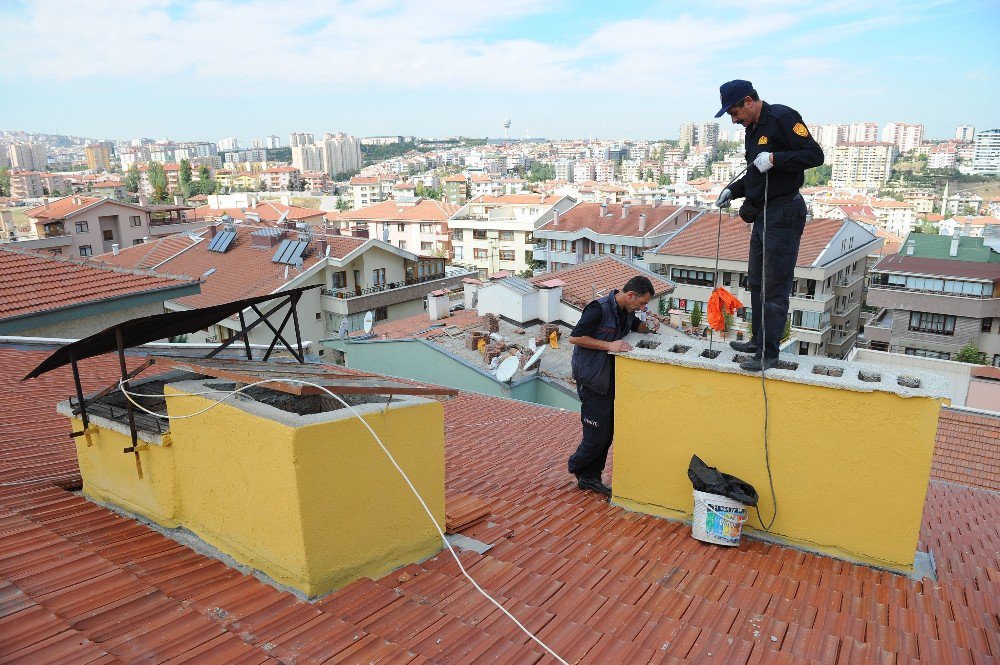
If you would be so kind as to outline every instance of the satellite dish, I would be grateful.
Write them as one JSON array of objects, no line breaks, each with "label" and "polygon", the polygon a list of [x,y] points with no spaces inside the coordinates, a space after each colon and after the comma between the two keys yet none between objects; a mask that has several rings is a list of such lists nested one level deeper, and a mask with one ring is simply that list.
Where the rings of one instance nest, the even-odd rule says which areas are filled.
[{"label": "satellite dish", "polygon": [[372,311],[368,311],[365,315],[364,320],[364,332],[367,333],[371,332],[373,326],[374,320],[374,314]]},{"label": "satellite dish", "polygon": [[501,362],[496,371],[496,379],[501,382],[509,382],[517,370],[519,365],[518,358],[511,356]]},{"label": "satellite dish", "polygon": [[539,362],[540,359],[544,352],[547,347],[544,345],[538,347],[534,353],[524,366],[523,370],[528,370],[530,367]]},{"label": "satellite dish", "polygon": [[279,225],[283,223],[286,219],[288,216],[288,212],[287,210],[283,212],[282,212],[278,219],[277,220],[276,224]]},{"label": "satellite dish", "polygon": [[347,318],[343,318],[341,322],[339,329],[339,338],[342,340],[347,337],[349,332],[349,328]]}]

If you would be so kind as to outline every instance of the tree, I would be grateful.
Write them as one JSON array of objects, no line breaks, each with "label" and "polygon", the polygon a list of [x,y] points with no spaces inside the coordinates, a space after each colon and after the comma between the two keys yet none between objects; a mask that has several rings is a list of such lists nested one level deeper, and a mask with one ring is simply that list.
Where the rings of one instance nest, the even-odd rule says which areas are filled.
[{"label": "tree", "polygon": [[671,310],[675,309],[676,306],[675,301],[673,297],[669,297],[667,301],[666,307],[668,311]]},{"label": "tree", "polygon": [[660,174],[658,181],[658,186],[666,186],[670,184],[670,177],[666,174]]},{"label": "tree", "polygon": [[10,182],[10,171],[5,168],[0,170],[0,196],[10,196],[11,187]]},{"label": "tree", "polygon": [[823,186],[829,184],[832,174],[832,164],[824,164],[805,171],[805,186]]},{"label": "tree", "polygon": [[[157,202],[161,203],[166,202],[168,189],[166,176],[162,164],[158,162],[151,162],[147,172],[147,176],[150,186],[154,192],[154,197],[158,198]],[[163,195],[161,199],[157,194],[157,190]]]},{"label": "tree", "polygon": [[782,341],[786,340],[790,337],[791,331],[791,318],[786,318],[784,330],[782,336]]},{"label": "tree", "polygon": [[202,165],[199,169],[199,174],[197,183],[192,183],[192,191],[205,195],[215,194],[219,184],[211,177],[211,171],[207,165]]},{"label": "tree", "polygon": [[728,312],[724,312],[723,317],[724,315],[724,331],[728,331],[732,329],[734,324],[734,319],[733,315]]},{"label": "tree", "polygon": [[127,171],[125,178],[125,187],[127,192],[132,193],[138,193],[140,181],[140,175],[138,167],[134,162]]},{"label": "tree", "polygon": [[692,328],[699,329],[702,318],[702,312],[700,302],[695,302],[692,310],[690,316],[690,320]]},{"label": "tree", "polygon": [[653,170],[651,168],[646,170],[646,180],[649,181],[653,181],[655,177]]},{"label": "tree", "polygon": [[532,182],[551,180],[555,178],[555,173],[553,165],[536,162],[531,165],[528,175],[528,180]]},{"label": "tree", "polygon": [[668,312],[667,301],[661,298],[660,298],[658,302],[658,313],[661,315],[666,315]]},{"label": "tree", "polygon": [[966,345],[965,344],[956,356],[956,361],[961,362],[975,364],[985,365],[985,354],[982,353],[974,341],[970,340]]},{"label": "tree", "polygon": [[337,199],[336,208],[339,211],[346,211],[350,210],[350,205],[346,199],[342,197]]}]

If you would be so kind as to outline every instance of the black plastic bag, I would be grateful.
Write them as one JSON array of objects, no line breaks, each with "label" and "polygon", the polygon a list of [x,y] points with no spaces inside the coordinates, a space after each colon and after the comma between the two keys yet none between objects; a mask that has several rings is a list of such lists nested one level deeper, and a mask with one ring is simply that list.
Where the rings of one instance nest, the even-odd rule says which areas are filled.
[{"label": "black plastic bag", "polygon": [[693,455],[688,470],[688,475],[695,490],[723,496],[750,506],[756,506],[758,502],[758,493],[752,485],[734,476],[720,472],[717,468],[707,466],[697,455]]}]

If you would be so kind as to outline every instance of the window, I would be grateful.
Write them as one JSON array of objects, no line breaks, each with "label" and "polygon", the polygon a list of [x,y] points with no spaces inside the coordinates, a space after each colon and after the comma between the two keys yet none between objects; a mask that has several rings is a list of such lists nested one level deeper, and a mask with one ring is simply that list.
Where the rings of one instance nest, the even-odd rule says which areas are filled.
[{"label": "window", "polygon": [[463,254],[464,254],[462,246],[454,246],[454,259],[458,260],[462,260],[464,258]]},{"label": "window", "polygon": [[618,247],[614,244],[611,244],[610,246],[609,253],[613,255],[616,253],[616,247]]},{"label": "window", "polygon": [[402,240],[400,240],[399,243],[399,248],[405,250],[406,248],[406,241]]},{"label": "window", "polygon": [[75,229],[76,233],[86,233],[89,231],[89,227],[88,222],[84,221],[75,223]]},{"label": "window", "polygon": [[388,319],[387,307],[378,307],[374,309],[375,313],[375,321],[381,321]]},{"label": "window", "polygon": [[[560,248],[563,252],[567,251],[567,241],[562,239]],[[575,250],[575,241],[574,243],[574,252]]]},{"label": "window", "polygon": [[347,276],[346,271],[339,271],[332,274],[332,284],[333,288],[347,288]]},{"label": "window", "polygon": [[50,254],[53,255],[60,255],[63,253],[61,248],[54,248],[49,250]]},{"label": "window", "polygon": [[499,250],[499,259],[502,261],[515,261],[515,250]]},{"label": "window", "polygon": [[671,280],[679,283],[702,286],[710,286],[714,285],[715,275],[712,271],[700,271],[674,268],[671,273]]},{"label": "window", "polygon": [[113,230],[107,229],[102,231],[103,239],[106,241],[110,241],[114,240],[114,234]]},{"label": "window", "polygon": [[405,223],[397,223],[397,231],[400,232],[404,232],[406,231],[406,227]]},{"label": "window", "polygon": [[499,239],[502,241],[515,241],[515,236],[514,231],[499,231]]},{"label": "window", "polygon": [[422,242],[420,243],[421,247],[421,251],[433,251],[433,243],[431,242]]},{"label": "window", "polygon": [[80,245],[79,250],[80,256],[85,257],[93,255],[92,246],[90,245]]},{"label": "window", "polygon": [[598,251],[599,255],[603,255],[605,252],[605,244],[603,243],[599,243],[598,246]]},{"label": "window", "polygon": [[140,227],[141,225],[141,217],[139,216],[130,216],[130,226],[135,227]]},{"label": "window", "polygon": [[489,259],[489,251],[486,249],[474,249],[474,259]]},{"label": "window", "polygon": [[429,234],[433,232],[433,225],[429,223],[420,223],[419,228],[419,232],[423,234]]},{"label": "window", "polygon": [[956,317],[952,315],[937,314],[913,311],[910,314],[909,331],[913,331],[947,335],[954,335],[955,322]]},{"label": "window", "polygon": [[385,268],[379,268],[377,269],[373,269],[373,285],[378,286],[382,285],[386,283]]},{"label": "window", "polygon": [[473,238],[476,240],[487,240],[487,234],[486,230],[478,229],[473,229]]},{"label": "window", "polygon": [[723,272],[723,286],[731,286],[732,278],[732,272]]},{"label": "window", "polygon": [[992,328],[992,317],[987,317],[982,320],[981,325],[981,332],[990,332]]},{"label": "window", "polygon": [[464,231],[460,229],[452,230],[452,240],[460,242],[464,240]]},{"label": "window", "polygon": [[925,349],[909,347],[906,347],[904,351],[906,355],[936,359],[948,360],[951,358],[951,354],[947,352]]}]

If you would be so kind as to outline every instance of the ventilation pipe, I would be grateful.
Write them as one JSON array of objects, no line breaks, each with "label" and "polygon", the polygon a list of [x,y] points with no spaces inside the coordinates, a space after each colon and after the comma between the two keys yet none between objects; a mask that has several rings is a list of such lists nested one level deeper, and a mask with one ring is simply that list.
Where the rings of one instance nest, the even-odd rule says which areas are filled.
[{"label": "ventilation pipe", "polygon": [[952,258],[953,257],[957,256],[960,240],[960,232],[956,229],[952,236],[949,254]]},{"label": "ventilation pipe", "polygon": [[623,219],[627,218],[629,210],[629,203],[623,203],[621,215],[622,220]]},{"label": "ventilation pipe", "polygon": [[639,216],[639,230],[641,233],[645,233],[646,228],[647,214],[642,212]]},{"label": "ventilation pipe", "polygon": [[117,256],[119,253],[119,244],[115,243],[117,244],[112,244],[112,254]]}]

